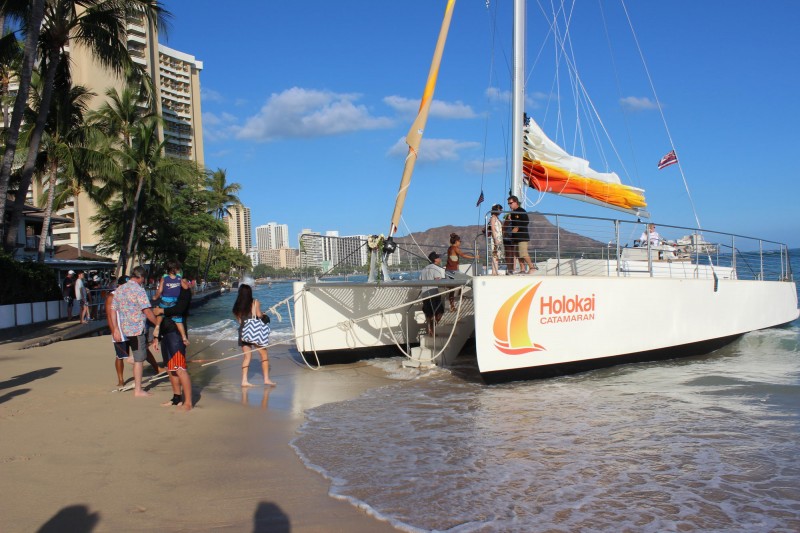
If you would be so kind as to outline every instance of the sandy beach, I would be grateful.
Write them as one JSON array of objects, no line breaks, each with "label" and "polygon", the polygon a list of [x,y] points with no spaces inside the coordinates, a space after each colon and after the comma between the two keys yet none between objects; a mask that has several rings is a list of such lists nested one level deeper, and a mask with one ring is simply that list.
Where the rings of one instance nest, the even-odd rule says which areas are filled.
[{"label": "sandy beach", "polygon": [[[110,337],[102,336],[54,343],[33,349],[20,349],[25,343],[15,339],[0,342],[0,486],[3,496],[0,507],[2,531],[121,531],[144,530],[173,531],[394,531],[391,526],[344,502],[328,496],[328,481],[303,465],[289,445],[303,419],[302,410],[322,403],[354,397],[366,389],[388,383],[379,370],[364,364],[313,371],[298,365],[286,351],[273,350],[271,378],[279,383],[265,402],[260,388],[241,397],[255,405],[243,406],[218,393],[203,379],[194,380],[196,408],[187,414],[159,404],[172,396],[167,380],[153,386],[151,398],[134,398],[131,392],[112,392],[116,384]],[[229,369],[217,378],[236,374]],[[132,378],[129,366],[124,377]]]}]

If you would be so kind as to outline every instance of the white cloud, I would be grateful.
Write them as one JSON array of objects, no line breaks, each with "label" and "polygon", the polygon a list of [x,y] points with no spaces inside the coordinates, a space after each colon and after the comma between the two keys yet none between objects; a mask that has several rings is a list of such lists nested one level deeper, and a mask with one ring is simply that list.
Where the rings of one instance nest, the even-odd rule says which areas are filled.
[{"label": "white cloud", "polygon": [[226,100],[221,93],[215,90],[203,87],[201,87],[201,101],[208,102],[223,102]]},{"label": "white cloud", "polygon": [[202,116],[203,126],[203,138],[209,141],[214,141],[230,137],[236,130],[237,117],[227,112],[217,113],[207,112],[203,112]]},{"label": "white cloud", "polygon": [[[471,107],[459,101],[450,103],[434,99],[430,108],[430,116],[435,117],[451,119],[463,119],[474,118],[476,114]],[[401,113],[410,115],[414,115],[418,112],[421,101],[393,95],[384,98],[384,103]]]},{"label": "white cloud", "polygon": [[486,175],[493,175],[499,173],[505,169],[505,160],[497,158],[496,159],[480,160],[470,160],[465,163],[465,170],[471,174]]},{"label": "white cloud", "polygon": [[[512,95],[511,91],[506,90],[502,90],[496,87],[490,87],[486,89],[485,93],[490,102],[494,103],[511,104]],[[525,94],[525,105],[527,110],[534,109],[538,109],[542,107],[542,102],[547,100],[549,97],[546,93],[538,92],[534,92]]]},{"label": "white cloud", "polygon": [[258,113],[245,121],[244,125],[236,133],[236,138],[267,142],[287,138],[307,138],[334,135],[356,131],[385,128],[392,125],[393,121],[389,118],[372,116],[366,106],[355,104],[361,96],[357,94],[342,94],[324,91],[295,87],[279,93],[273,93]]},{"label": "white cloud", "polygon": [[[473,149],[481,146],[476,142],[458,141],[450,139],[423,139],[420,146],[418,157],[418,162],[436,162],[446,160],[458,160],[460,151]],[[405,141],[405,137],[401,137],[389,150],[387,154],[391,156],[405,157],[408,152],[408,146]]]},{"label": "white cloud", "polygon": [[630,96],[619,99],[621,106],[626,110],[635,112],[639,111],[656,110],[658,109],[658,104],[647,97],[641,97]]}]

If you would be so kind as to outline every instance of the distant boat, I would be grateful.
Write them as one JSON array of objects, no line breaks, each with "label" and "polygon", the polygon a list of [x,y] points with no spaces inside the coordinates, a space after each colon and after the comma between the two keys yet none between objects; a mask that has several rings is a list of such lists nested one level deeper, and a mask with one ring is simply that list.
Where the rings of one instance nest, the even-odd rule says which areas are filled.
[{"label": "distant boat", "polygon": [[[536,251],[536,270],[528,275],[486,275],[482,265],[462,265],[462,275],[435,282],[395,280],[388,270],[388,259],[395,250],[393,235],[397,230],[431,103],[454,3],[449,0],[419,111],[405,140],[409,146],[388,238],[374,236],[368,241],[371,273],[368,282],[309,280],[294,284],[295,337],[297,349],[323,362],[339,360],[340,354],[374,354],[379,346],[395,346],[412,366],[449,365],[473,337],[479,373],[488,381],[550,376],[637,361],[661,359],[708,353],[751,331],[786,324],[798,318],[798,299],[786,244],[703,230],[725,246],[726,253],[711,257],[720,247],[700,239],[700,229],[684,228],[693,254],[679,259],[670,247],[628,247],[624,235],[638,235],[647,217],[644,190],[622,184],[617,173],[593,171],[587,160],[570,154],[549,138],[533,119],[524,120],[524,0],[515,0],[511,150],[512,169],[511,192],[522,199],[529,188],[587,202],[629,214],[627,219],[544,213],[554,222],[556,249]],[[444,296],[445,314],[432,335],[428,335],[421,311],[421,289],[434,285],[455,295],[455,311]],[[557,236],[577,228],[599,240],[597,248],[567,249]],[[565,30],[561,21],[550,21],[550,32]],[[581,81],[575,91],[583,90],[583,78],[575,74],[572,79]],[[559,43],[571,43],[569,35],[558,36]],[[562,45],[559,57],[572,47]],[[434,185],[426,184],[426,195]]]},{"label": "distant boat", "polygon": [[680,255],[701,254],[715,254],[719,252],[719,245],[708,242],[704,239],[702,235],[695,233],[697,234],[686,235],[677,240],[674,245],[678,254]]}]

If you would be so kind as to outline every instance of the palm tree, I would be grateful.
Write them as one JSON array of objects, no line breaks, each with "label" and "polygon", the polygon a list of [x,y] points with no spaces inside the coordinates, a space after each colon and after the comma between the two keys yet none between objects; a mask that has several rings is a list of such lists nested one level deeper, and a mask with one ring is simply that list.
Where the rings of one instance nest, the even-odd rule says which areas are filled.
[{"label": "palm tree", "polygon": [[[110,152],[123,153],[132,149],[134,136],[141,126],[157,124],[160,120],[152,110],[147,91],[143,90],[143,86],[132,81],[120,92],[113,88],[108,89],[106,93],[107,100],[98,110],[90,115],[89,122],[105,133],[110,144],[109,148]],[[121,199],[123,215],[128,219],[134,219],[132,201],[136,195],[134,187],[138,182],[129,180],[123,175],[119,175],[122,179],[114,179],[114,175],[108,175],[105,185],[99,193],[98,200],[108,202],[116,195]],[[119,265],[123,267],[127,261],[130,250],[124,245],[120,251]],[[126,227],[122,233],[122,243],[128,243],[131,239]]]},{"label": "palm tree", "polygon": [[157,0],[50,0],[46,2],[44,21],[39,41],[40,63],[44,80],[41,108],[31,135],[27,158],[22,169],[20,187],[15,199],[10,225],[10,230],[5,240],[6,247],[13,250],[16,242],[17,228],[21,222],[24,203],[34,170],[34,166],[52,97],[56,72],[60,63],[68,60],[66,46],[84,45],[100,64],[118,74],[138,72],[140,78],[146,77],[143,69],[132,60],[127,48],[126,31],[128,17],[144,16],[148,21],[157,22],[163,27],[168,14]]},{"label": "palm tree", "polygon": [[[237,193],[241,190],[241,184],[237,183],[227,183],[227,175],[225,169],[218,168],[217,170],[208,173],[207,186],[210,198],[209,205],[212,214],[219,220],[230,214],[229,208],[233,205],[242,205]],[[212,252],[215,240],[211,240],[209,247],[204,274],[204,279],[207,279],[208,273],[212,258]]]},{"label": "palm tree", "polygon": [[[108,174],[116,171],[115,163],[91,147],[92,130],[85,126],[84,117],[90,100],[95,95],[82,86],[72,86],[63,66],[58,76],[58,89],[55,93],[40,146],[41,150],[37,157],[37,176],[48,196],[39,199],[45,211],[38,251],[38,261],[44,262],[46,240],[53,210],[62,207],[70,200],[74,202],[79,256],[81,252],[79,198],[80,192],[91,188],[91,172]],[[31,106],[26,113],[29,119],[26,123],[31,124],[39,112],[41,83],[34,79]],[[26,127],[20,139],[27,141],[32,128]]]},{"label": "palm tree", "polygon": [[[5,132],[5,148],[2,162],[0,166],[0,237],[5,242],[5,236],[3,232],[5,225],[5,209],[10,180],[12,163],[16,154],[21,123],[28,97],[32,75],[37,55],[37,47],[44,14],[45,0],[4,0],[0,7],[4,16],[4,23],[6,17],[14,18],[26,22],[27,29],[18,89],[13,108],[10,125]],[[16,225],[10,227],[9,233],[14,235],[14,244],[16,240]]]},{"label": "palm tree", "polygon": [[134,129],[130,146],[120,151],[118,155],[124,178],[127,182],[136,183],[136,189],[130,202],[131,212],[127,230],[127,238],[118,263],[118,271],[123,272],[128,258],[135,256],[134,238],[140,213],[145,202],[161,201],[168,209],[170,197],[170,184],[176,180],[188,180],[197,170],[192,162],[165,156],[164,148],[167,141],[159,141],[156,122],[137,125]]}]

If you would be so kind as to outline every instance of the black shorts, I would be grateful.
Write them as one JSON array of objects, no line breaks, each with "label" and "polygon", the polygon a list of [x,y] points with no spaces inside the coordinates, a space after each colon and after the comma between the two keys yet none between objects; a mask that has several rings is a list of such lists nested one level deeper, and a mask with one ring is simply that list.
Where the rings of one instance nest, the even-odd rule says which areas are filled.
[{"label": "black shorts", "polygon": [[442,300],[441,296],[438,295],[427,299],[423,301],[423,312],[428,319],[433,318],[437,315],[441,315],[444,311],[443,309]]}]

